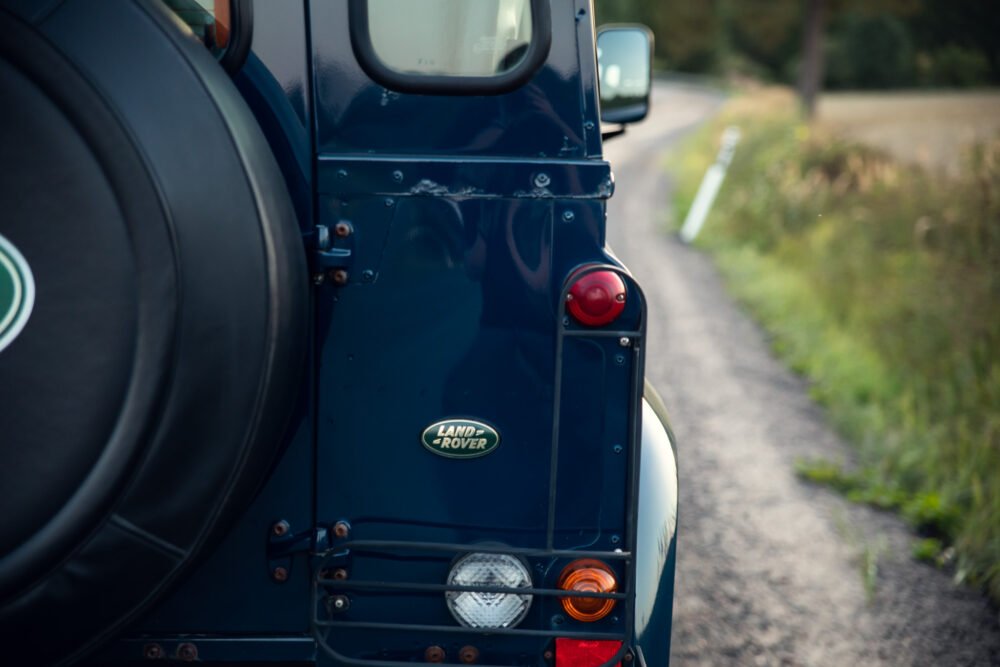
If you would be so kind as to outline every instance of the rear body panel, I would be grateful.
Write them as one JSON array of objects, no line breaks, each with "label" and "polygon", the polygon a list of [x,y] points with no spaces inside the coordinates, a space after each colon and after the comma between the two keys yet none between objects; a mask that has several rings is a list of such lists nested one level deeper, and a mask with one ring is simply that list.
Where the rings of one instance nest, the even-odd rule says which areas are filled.
[{"label": "rear body panel", "polygon": [[[172,655],[182,643],[194,642],[201,660],[386,665],[423,660],[427,646],[441,646],[452,664],[462,646],[475,645],[485,665],[542,665],[555,636],[621,639],[641,664],[665,665],[669,657],[676,509],[676,471],[669,437],[658,419],[643,418],[644,299],[637,285],[605,247],[605,200],[614,193],[610,168],[602,159],[590,0],[552,0],[552,46],[547,62],[523,88],[497,96],[434,96],[392,93],[369,79],[351,53],[347,3],[318,0],[293,8],[257,1],[254,53],[237,83],[268,136],[286,178],[306,237],[318,226],[348,231],[315,256],[311,400],[278,467],[243,521],[186,584],[98,660],[98,665],[134,660],[153,642]],[[448,611],[441,587],[456,556],[481,549],[516,553],[530,566],[536,591],[528,616],[516,629],[485,634],[460,627]],[[567,619],[553,590],[563,565],[581,554],[599,555],[613,566],[622,585],[616,610],[603,621],[586,625]],[[626,310],[608,327],[587,330],[567,316],[564,306],[570,273],[587,264],[621,273],[629,289]],[[477,420],[497,430],[500,444],[483,457],[460,459],[436,455],[420,442],[423,430],[445,419]],[[652,442],[654,464],[639,476],[644,440]],[[287,520],[289,532],[277,540],[271,527]],[[344,611],[331,606],[343,594],[350,602]],[[272,576],[278,566],[288,574],[282,582]]]}]

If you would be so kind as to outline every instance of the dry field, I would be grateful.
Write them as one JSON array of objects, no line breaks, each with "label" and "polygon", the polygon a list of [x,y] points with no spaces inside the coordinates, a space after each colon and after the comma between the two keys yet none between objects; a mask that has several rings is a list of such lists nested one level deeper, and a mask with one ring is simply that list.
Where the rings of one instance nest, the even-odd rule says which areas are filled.
[{"label": "dry field", "polygon": [[850,93],[831,93],[821,97],[817,117],[820,125],[860,141],[886,150],[902,160],[955,174],[962,162],[964,152],[970,144],[994,137],[1000,132],[1000,91],[974,91],[966,92]]}]

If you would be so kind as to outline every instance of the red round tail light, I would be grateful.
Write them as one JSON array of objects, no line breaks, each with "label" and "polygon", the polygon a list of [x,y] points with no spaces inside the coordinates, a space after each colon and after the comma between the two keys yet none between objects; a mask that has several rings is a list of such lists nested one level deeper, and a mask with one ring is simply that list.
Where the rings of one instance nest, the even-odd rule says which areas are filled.
[{"label": "red round tail light", "polygon": [[626,286],[621,277],[615,271],[603,270],[589,272],[574,281],[566,298],[567,310],[577,321],[586,326],[603,326],[612,322],[623,312],[626,301]]}]

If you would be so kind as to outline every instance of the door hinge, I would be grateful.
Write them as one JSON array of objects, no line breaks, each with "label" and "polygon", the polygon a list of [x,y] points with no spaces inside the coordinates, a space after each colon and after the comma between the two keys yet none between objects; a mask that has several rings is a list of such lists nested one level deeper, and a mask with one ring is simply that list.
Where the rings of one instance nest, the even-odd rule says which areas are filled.
[{"label": "door hinge", "polygon": [[339,221],[332,231],[325,225],[316,225],[313,230],[304,234],[304,240],[309,253],[310,271],[314,284],[322,284],[328,278],[340,284],[346,282],[346,269],[350,267],[353,259],[353,225],[347,221]]}]

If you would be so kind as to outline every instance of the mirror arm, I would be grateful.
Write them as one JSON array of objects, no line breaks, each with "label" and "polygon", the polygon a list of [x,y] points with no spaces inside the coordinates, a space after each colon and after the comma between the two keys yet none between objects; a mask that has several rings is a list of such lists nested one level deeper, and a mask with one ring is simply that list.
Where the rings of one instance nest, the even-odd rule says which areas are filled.
[{"label": "mirror arm", "polygon": [[601,136],[603,141],[620,136],[626,133],[627,126],[623,124],[612,130],[602,131]]}]

